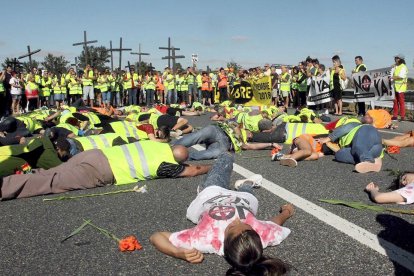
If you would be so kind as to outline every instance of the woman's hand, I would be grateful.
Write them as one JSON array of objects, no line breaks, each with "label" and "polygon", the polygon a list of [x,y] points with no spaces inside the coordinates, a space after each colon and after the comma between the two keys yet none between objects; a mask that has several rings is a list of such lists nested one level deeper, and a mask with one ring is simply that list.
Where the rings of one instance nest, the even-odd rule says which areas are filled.
[{"label": "woman's hand", "polygon": [[203,262],[204,256],[201,252],[196,249],[184,249],[180,248],[178,253],[176,257],[184,260],[188,262],[194,264]]}]

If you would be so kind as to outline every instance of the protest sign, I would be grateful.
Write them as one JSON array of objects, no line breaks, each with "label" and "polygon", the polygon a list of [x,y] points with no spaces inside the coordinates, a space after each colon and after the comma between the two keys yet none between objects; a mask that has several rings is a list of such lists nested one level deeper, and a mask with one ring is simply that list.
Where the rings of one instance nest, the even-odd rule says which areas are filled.
[{"label": "protest sign", "polygon": [[382,100],[394,100],[394,93],[392,84],[390,80],[391,70],[391,66],[386,68],[376,69],[363,72],[356,73],[352,75],[352,82],[354,86],[354,93],[353,98],[357,101]]},{"label": "protest sign", "polygon": [[246,106],[262,106],[271,104],[271,78],[268,76],[266,76],[256,80],[252,80],[237,82],[235,82],[233,87],[230,93],[231,97],[236,104],[242,104]]},{"label": "protest sign", "polygon": [[309,92],[307,99],[307,104],[310,105],[322,104],[323,103],[331,102],[332,98],[331,97],[329,84],[330,78],[330,73],[328,69],[323,75],[317,77],[313,77],[312,80]]}]

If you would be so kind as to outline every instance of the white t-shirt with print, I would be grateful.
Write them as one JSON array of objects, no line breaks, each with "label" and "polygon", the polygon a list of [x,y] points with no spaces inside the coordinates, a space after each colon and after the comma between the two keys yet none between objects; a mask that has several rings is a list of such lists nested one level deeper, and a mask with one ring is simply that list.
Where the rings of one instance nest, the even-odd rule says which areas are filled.
[{"label": "white t-shirt with print", "polygon": [[188,249],[194,248],[204,253],[215,253],[219,255],[224,255],[223,246],[225,228],[238,217],[243,222],[249,225],[258,233],[261,238],[263,248],[281,243],[290,233],[289,229],[278,225],[270,221],[261,221],[254,218],[258,208],[258,201],[256,197],[249,193],[229,190],[216,186],[211,186],[204,189],[190,205],[187,210],[187,218],[198,225],[193,228],[183,230],[178,232],[172,233],[169,239],[172,244],[177,247]]},{"label": "white t-shirt with print", "polygon": [[20,86],[20,82],[19,79],[18,79],[14,77],[13,76],[10,80],[9,85],[10,83],[11,87],[10,93],[13,95],[20,95],[21,93],[21,88],[15,87],[12,85],[19,86]]}]

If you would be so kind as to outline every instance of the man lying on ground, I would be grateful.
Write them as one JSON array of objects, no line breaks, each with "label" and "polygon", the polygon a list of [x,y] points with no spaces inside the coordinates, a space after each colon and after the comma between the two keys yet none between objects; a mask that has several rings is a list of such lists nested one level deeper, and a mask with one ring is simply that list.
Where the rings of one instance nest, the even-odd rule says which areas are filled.
[{"label": "man lying on ground", "polygon": [[222,152],[232,151],[239,152],[242,150],[254,150],[267,149],[275,147],[281,149],[281,147],[277,144],[272,142],[268,143],[248,143],[245,136],[241,133],[236,133],[238,132],[237,128],[225,123],[219,123],[219,124],[207,126],[193,133],[186,135],[182,138],[171,143],[174,145],[181,145],[186,147],[190,147],[197,144],[206,144],[206,149],[202,151],[191,151],[189,155],[189,160],[204,160],[217,158]]},{"label": "man lying on ground", "polygon": [[0,178],[1,196],[1,200],[29,197],[54,193],[60,193],[73,190],[93,188],[113,184],[119,185],[137,183],[135,182],[156,178],[162,178],[189,177],[207,173],[211,165],[196,165],[198,166],[187,165],[182,163],[188,159],[188,150],[182,146],[171,147],[167,144],[150,141],[143,141],[109,148],[84,151],[76,155],[63,164],[49,170],[37,169],[31,174],[16,175]]}]

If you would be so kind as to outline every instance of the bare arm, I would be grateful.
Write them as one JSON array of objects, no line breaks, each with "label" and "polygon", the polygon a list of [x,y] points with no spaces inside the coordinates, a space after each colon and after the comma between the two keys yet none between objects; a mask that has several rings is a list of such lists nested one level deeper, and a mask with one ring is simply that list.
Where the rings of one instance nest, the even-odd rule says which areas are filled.
[{"label": "bare arm", "polygon": [[187,249],[179,248],[175,246],[169,241],[169,237],[171,236],[171,232],[157,232],[150,236],[150,242],[161,252],[172,257],[184,260],[193,264],[202,262],[204,257],[202,253],[195,249]]},{"label": "bare arm", "polygon": [[211,169],[211,165],[187,165],[181,174],[178,175],[178,177],[191,177],[200,175],[205,174]]},{"label": "bare arm", "polygon": [[171,130],[174,131],[181,128],[182,127],[188,123],[188,120],[184,118],[179,118],[177,122]]}]

